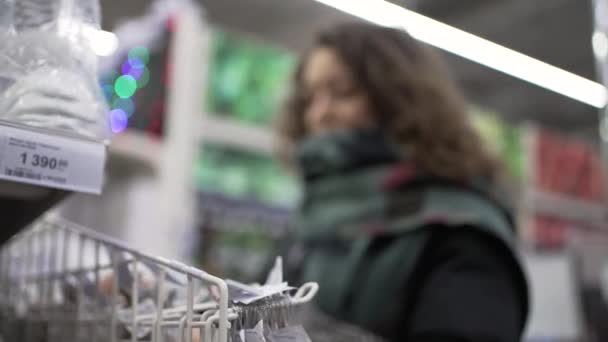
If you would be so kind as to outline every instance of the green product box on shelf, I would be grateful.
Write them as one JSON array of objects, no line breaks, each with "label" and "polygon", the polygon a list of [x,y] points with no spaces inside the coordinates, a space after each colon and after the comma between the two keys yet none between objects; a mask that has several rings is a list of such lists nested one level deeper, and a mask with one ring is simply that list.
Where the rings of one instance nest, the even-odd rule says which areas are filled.
[{"label": "green product box on shelf", "polygon": [[215,30],[213,35],[212,42],[212,50],[208,81],[206,104],[209,112],[232,117],[243,122],[259,124],[269,124],[281,100],[286,88],[286,83],[295,60],[293,55],[283,50],[251,40],[240,38],[224,32]]},{"label": "green product box on shelf", "polygon": [[205,143],[201,149],[199,158],[195,166],[195,185],[202,190],[219,192],[235,198],[245,198],[283,207],[289,207],[293,206],[298,196],[298,189],[295,180],[288,175],[272,157],[217,144]]},{"label": "green product box on shelf", "polygon": [[489,148],[495,152],[504,164],[510,176],[519,181],[523,181],[526,168],[525,163],[527,159],[523,140],[524,134],[522,128],[502,121],[493,113],[483,111],[479,109],[473,109],[472,123],[479,131],[484,143],[488,144]]}]

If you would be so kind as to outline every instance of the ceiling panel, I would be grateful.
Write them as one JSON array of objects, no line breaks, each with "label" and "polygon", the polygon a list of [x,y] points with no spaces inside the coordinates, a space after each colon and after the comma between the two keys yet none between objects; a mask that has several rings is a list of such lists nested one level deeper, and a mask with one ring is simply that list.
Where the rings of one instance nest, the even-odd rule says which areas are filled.
[{"label": "ceiling panel", "polygon": [[[592,25],[590,1],[566,0],[390,0],[395,3],[413,8],[429,16],[588,78],[594,78],[594,71],[590,39]],[[597,116],[594,108],[451,55],[445,54],[457,80],[462,84],[468,97],[473,101],[500,111],[510,120],[531,120],[569,132],[589,135],[597,123]],[[311,0],[206,0],[200,2],[205,8],[208,18],[213,24],[282,46],[297,51],[306,47],[314,33],[321,28],[339,22],[354,19],[349,16]],[[149,2],[145,0],[132,0],[126,1],[102,0],[105,28],[110,28],[125,17],[141,13]]]}]

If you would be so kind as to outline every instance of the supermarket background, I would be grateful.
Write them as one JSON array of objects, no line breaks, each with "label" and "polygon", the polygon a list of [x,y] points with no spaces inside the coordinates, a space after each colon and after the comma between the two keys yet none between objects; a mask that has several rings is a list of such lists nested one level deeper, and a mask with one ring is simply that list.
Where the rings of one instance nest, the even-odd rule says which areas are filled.
[{"label": "supermarket background", "polygon": [[[291,35],[303,37],[324,22],[345,18],[318,4],[325,14],[306,25],[304,5],[278,5],[278,1],[211,1],[207,4],[182,1],[102,1],[105,29],[115,33],[120,44],[117,50],[101,59],[99,83],[111,108],[110,117],[113,136],[104,195],[72,195],[59,209],[67,218],[124,239],[133,246],[155,254],[185,260],[221,276],[246,281],[256,279],[267,256],[274,253],[275,242],[289,232],[288,216],[298,198],[298,185],[273,159],[272,120],[286,91],[290,73],[301,47],[298,38],[291,43]],[[535,292],[534,311],[528,334],[531,340],[575,340],[591,333],[601,336],[608,314],[608,223],[597,114],[592,108],[558,96],[530,90],[531,84],[508,88],[493,95],[503,99],[491,102],[485,84],[473,86],[464,79],[474,123],[507,166],[519,210],[519,237]],[[582,73],[593,72],[590,36],[577,39],[558,31],[555,23],[568,14],[574,26],[581,21],[591,31],[591,5],[575,1],[560,1],[532,10],[541,1],[513,1],[528,18],[543,14],[546,19],[535,19],[539,36],[544,24],[551,23],[546,36],[557,37],[564,47],[546,53],[559,55],[582,49],[587,57]],[[435,5],[446,18],[465,18],[458,10],[508,7],[505,1],[491,1],[492,5],[483,5],[478,1],[464,1],[460,6]],[[288,26],[289,19],[278,20],[279,8],[291,10],[285,14],[295,22],[277,34],[278,22]],[[462,61],[450,59],[450,65],[462,74],[474,70]],[[524,83],[486,72],[495,83]],[[558,43],[537,36],[538,45]],[[306,27],[306,32],[297,32],[297,27]],[[508,19],[495,24],[507,25]]]}]

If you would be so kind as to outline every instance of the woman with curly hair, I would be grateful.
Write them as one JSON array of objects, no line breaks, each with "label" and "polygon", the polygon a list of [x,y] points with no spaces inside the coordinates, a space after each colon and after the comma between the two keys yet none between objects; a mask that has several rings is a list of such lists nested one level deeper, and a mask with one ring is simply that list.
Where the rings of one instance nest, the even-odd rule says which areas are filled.
[{"label": "woman with curly hair", "polygon": [[366,330],[391,341],[464,341],[507,342],[520,341],[528,313],[527,283],[515,251],[516,239],[513,212],[501,196],[502,167],[486,149],[468,119],[464,100],[436,53],[403,31],[360,23],[348,23],[321,32],[296,69],[292,90],[285,111],[277,123],[281,156],[302,179],[304,193],[295,218],[296,232],[284,255],[290,281],[317,281],[321,286],[315,304],[323,314]]}]

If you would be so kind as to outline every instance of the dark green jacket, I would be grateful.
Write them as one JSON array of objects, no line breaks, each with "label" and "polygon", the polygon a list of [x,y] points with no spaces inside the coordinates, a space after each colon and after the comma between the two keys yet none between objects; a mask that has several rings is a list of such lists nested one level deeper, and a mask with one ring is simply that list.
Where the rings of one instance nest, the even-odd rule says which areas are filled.
[{"label": "dark green jacket", "polygon": [[[292,271],[291,278],[300,281],[317,281],[321,287],[315,302],[320,309],[338,319],[360,326],[390,339],[395,337],[399,329],[404,329],[415,298],[410,285],[420,280],[414,279],[424,261],[422,257],[434,234],[441,229],[457,235],[473,232],[499,248],[508,260],[516,280],[516,290],[521,296],[521,304],[527,308],[527,292],[525,278],[517,258],[514,228],[510,212],[491,196],[472,184],[449,182],[417,175],[414,168],[406,164],[397,164],[365,167],[341,173],[338,177],[320,177],[307,182],[305,195],[296,219],[297,225],[296,240],[287,256],[287,264]],[[518,329],[523,330],[523,323]]]}]

